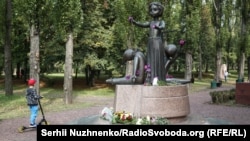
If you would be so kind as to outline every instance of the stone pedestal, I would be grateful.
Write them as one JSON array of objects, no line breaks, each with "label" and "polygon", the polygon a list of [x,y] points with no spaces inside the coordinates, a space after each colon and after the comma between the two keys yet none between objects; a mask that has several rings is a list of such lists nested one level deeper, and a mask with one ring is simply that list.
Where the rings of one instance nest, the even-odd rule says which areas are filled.
[{"label": "stone pedestal", "polygon": [[250,105],[250,83],[244,82],[242,83],[236,83],[236,93],[235,97],[236,103],[240,104],[249,105]]},{"label": "stone pedestal", "polygon": [[129,112],[134,114],[136,117],[140,117],[151,116],[162,117],[170,119],[176,119],[180,118],[185,117],[190,113],[190,109],[187,85],[165,86],[155,86],[133,85],[116,85],[116,93],[115,98],[114,109],[116,112],[121,111]]}]

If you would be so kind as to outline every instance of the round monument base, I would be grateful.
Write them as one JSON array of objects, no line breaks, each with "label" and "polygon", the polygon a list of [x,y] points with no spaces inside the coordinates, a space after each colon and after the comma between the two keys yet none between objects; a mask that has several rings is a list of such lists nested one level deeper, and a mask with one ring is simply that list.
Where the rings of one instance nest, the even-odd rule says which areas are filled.
[{"label": "round monument base", "polygon": [[188,120],[188,117],[186,116],[182,117],[178,117],[170,118],[167,119],[169,123],[170,124],[174,124],[184,122]]},{"label": "round monument base", "polygon": [[134,85],[116,85],[116,93],[114,109],[116,112],[123,111],[134,114],[134,116],[139,117],[144,117],[148,116],[155,117],[162,117],[173,120],[171,122],[177,121],[182,118],[187,116],[190,112],[190,107],[189,103],[188,90],[187,85],[164,86],[154,86]]}]

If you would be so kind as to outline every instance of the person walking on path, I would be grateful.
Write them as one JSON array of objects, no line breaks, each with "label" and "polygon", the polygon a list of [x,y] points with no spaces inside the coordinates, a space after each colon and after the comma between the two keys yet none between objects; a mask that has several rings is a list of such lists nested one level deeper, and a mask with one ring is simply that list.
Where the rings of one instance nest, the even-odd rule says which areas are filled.
[{"label": "person walking on path", "polygon": [[225,82],[227,82],[228,76],[228,71],[226,69],[224,73]]}]

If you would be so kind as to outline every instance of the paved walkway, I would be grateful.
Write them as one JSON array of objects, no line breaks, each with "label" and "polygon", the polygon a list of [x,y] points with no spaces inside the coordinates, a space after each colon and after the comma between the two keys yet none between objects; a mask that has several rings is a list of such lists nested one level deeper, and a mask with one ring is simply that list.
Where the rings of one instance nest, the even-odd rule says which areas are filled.
[{"label": "paved walkway", "polygon": [[[198,115],[189,115],[184,119],[183,119],[180,121],[173,123],[171,124],[174,125],[208,125],[226,125],[235,124],[231,122],[226,120],[214,118],[205,118]],[[101,115],[94,115],[92,116],[84,117],[70,122],[67,124],[80,125],[110,125],[110,122],[106,120],[101,119],[100,116]]]},{"label": "paved walkway", "polygon": [[[212,124],[221,125],[235,124],[250,125],[250,106],[236,105],[230,106],[211,104],[211,98],[209,94],[210,91],[224,90],[228,90],[234,87],[233,86],[227,87],[223,86],[215,89],[208,89],[193,93],[189,93],[190,113],[185,121],[180,122],[175,124],[194,124],[203,125]],[[95,106],[86,108],[55,112],[45,112],[45,115],[48,122],[54,125],[61,124],[108,124],[110,123],[99,118],[101,110],[105,107],[109,107],[113,106],[114,101],[114,97],[89,97],[86,99],[82,99],[84,102],[88,101],[96,104]],[[0,133],[1,141],[36,141],[36,132],[32,132],[18,133],[17,130],[21,125],[26,125],[28,117],[21,117],[23,118],[8,119],[0,121]],[[41,119],[41,115],[37,119]]]},{"label": "paved walkway", "polygon": [[[234,86],[225,86],[220,88],[212,89],[207,89],[202,91],[189,94],[190,106],[191,111],[189,115],[184,119],[181,120],[177,122],[173,122],[173,124],[184,124],[191,125],[189,124],[208,125],[219,125],[238,124],[250,124],[250,111],[249,106],[237,105],[239,106],[229,106],[212,104],[211,102],[211,98],[209,94],[209,92],[214,91],[231,90],[230,89],[234,88]],[[90,115],[92,116],[83,117],[70,122],[69,124],[111,124],[105,120],[101,119],[100,120],[100,115]]]}]

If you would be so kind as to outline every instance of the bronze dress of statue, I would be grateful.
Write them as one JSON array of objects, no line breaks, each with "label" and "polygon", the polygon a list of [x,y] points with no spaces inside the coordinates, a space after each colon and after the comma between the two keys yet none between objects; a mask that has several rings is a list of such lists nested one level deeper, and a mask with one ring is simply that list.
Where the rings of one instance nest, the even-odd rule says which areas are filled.
[{"label": "bronze dress of statue", "polygon": [[106,83],[115,84],[142,84],[144,83],[145,75],[144,71],[145,61],[145,57],[143,53],[137,50],[129,49],[128,49],[124,52],[123,59],[125,61],[129,61],[133,60],[132,74],[130,75],[125,76],[120,78],[111,78],[106,80]]},{"label": "bronze dress of statue", "polygon": [[180,40],[180,47],[178,48],[175,44],[171,44],[165,45],[166,61],[165,66],[166,72],[166,74],[167,76],[171,65],[173,64],[179,55],[179,53],[181,49],[181,48],[184,44],[184,40]]},{"label": "bronze dress of statue", "polygon": [[162,16],[164,8],[163,7],[160,2],[153,2],[151,3],[150,3],[148,8],[150,16],[152,16],[154,20],[147,22],[142,23],[136,21],[131,17],[129,17],[129,21],[135,25],[141,27],[145,28],[149,28],[149,34],[147,50],[146,55],[146,59],[147,65],[149,65],[151,69],[151,76],[150,80],[152,84],[154,78],[157,77],[159,81],[165,81],[166,77],[165,60],[166,59],[164,45],[163,36],[162,38],[164,27],[165,29],[165,22],[162,20],[160,20],[161,15]]}]

